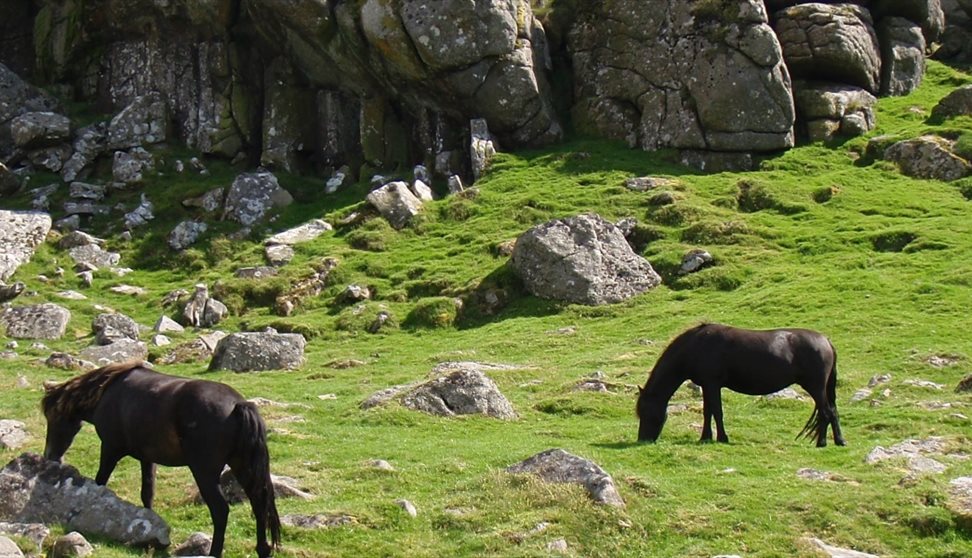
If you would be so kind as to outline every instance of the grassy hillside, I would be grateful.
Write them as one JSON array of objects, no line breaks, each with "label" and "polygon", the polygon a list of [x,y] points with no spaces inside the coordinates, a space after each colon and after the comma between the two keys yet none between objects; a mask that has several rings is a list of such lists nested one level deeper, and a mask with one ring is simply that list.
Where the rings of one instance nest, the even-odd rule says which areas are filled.
[{"label": "grassy hillside", "polygon": [[[108,222],[95,225],[134,272],[122,279],[101,271],[87,291],[71,273],[53,278],[69,257],[49,243],[16,275],[38,293],[15,302],[57,301],[73,311],[68,336],[48,347],[75,352],[91,343],[90,322],[104,304],[150,326],[165,312],[160,302],[168,291],[204,281],[236,312],[221,328],[227,331],[273,327],[308,335],[307,363],[300,371],[242,374],[206,372],[207,361],[159,367],[166,372],[227,382],[249,397],[265,397],[291,406],[265,408],[273,473],[295,477],[316,499],[278,501],[280,513],[330,513],[354,516],[354,524],[316,532],[285,527],[282,556],[548,556],[547,543],[565,537],[571,556],[816,556],[804,536],[885,556],[972,556],[972,533],[953,520],[944,503],[949,479],[972,474],[972,461],[946,456],[947,473],[907,480],[904,462],[864,463],[868,451],[910,438],[943,437],[955,453],[972,454],[970,396],[951,392],[958,381],[972,372],[969,309],[972,305],[972,179],[950,184],[905,178],[887,163],[865,161],[865,137],[840,144],[803,146],[765,162],[759,172],[701,175],[676,164],[672,153],[643,153],[600,141],[578,140],[543,151],[500,155],[474,193],[433,202],[414,228],[396,233],[379,219],[331,233],[299,247],[280,277],[257,284],[231,279],[234,268],[262,263],[262,229],[243,240],[232,240],[233,227],[219,222],[202,244],[177,256],[159,247],[169,229],[188,214],[178,201],[231,181],[237,170],[212,161],[209,178],[174,174],[153,178],[144,190],[157,207],[157,220],[128,244],[119,240]],[[838,403],[848,447],[817,448],[794,437],[811,412],[812,403],[723,394],[730,445],[700,445],[701,399],[686,388],[677,392],[663,437],[654,445],[637,445],[633,398],[663,348],[676,334],[704,320],[755,328],[797,326],[821,330],[831,338],[839,353]],[[547,302],[522,293],[500,248],[536,223],[583,212],[597,212],[609,220],[636,217],[646,257],[665,277],[665,285],[622,304],[596,308]],[[489,373],[521,416],[517,421],[426,416],[394,405],[361,411],[360,401],[382,388],[427,378],[435,364],[456,359],[515,365],[516,369]],[[552,485],[505,474],[503,468],[554,446],[594,460],[613,476],[628,507],[620,510],[593,505],[579,487]],[[70,376],[41,363],[50,352],[20,341],[13,360],[0,360],[0,417],[23,420],[35,436],[25,450],[41,452],[45,425],[38,408],[42,381]],[[936,101],[972,76],[934,63],[922,88],[909,97],[880,100],[877,131],[911,137],[931,130],[972,135],[972,118],[927,122]],[[275,232],[317,216],[334,222],[362,206],[365,183],[325,198],[322,180],[281,175],[279,180],[298,200],[268,227]],[[156,506],[180,543],[193,531],[212,532],[207,509],[191,503],[192,481],[186,469],[160,470]],[[286,319],[273,315],[272,298],[326,256],[341,261],[327,290]],[[370,285],[398,325],[374,336],[363,331],[337,296],[350,282]],[[254,556],[254,522],[246,504],[231,509],[227,556]],[[654,206],[653,195],[625,190],[623,179],[644,174],[673,178],[674,205]],[[96,472],[98,439],[88,425],[65,458],[89,477]],[[124,459],[108,485],[126,499],[138,502],[138,465]],[[683,253],[696,246],[711,251],[717,265],[683,278],[675,273]],[[890,374],[889,392],[855,403],[850,396],[878,374]],[[574,392],[575,384],[599,371],[615,389],[609,393]],[[99,558],[141,555],[140,551],[97,540]],[[493,315],[484,311],[480,295],[491,289],[502,293],[507,305]],[[840,482],[803,480],[795,472],[807,467],[839,474]],[[108,287],[123,283],[145,287],[147,294],[136,297],[113,294]],[[464,311],[455,319],[442,310],[453,297],[465,297]],[[85,292],[87,301],[60,300],[55,293],[68,288]],[[404,497],[415,504],[419,516],[410,519],[394,502]],[[906,384],[914,378],[946,385],[941,391]],[[388,473],[368,464],[384,458],[396,468]],[[955,362],[938,368],[928,362],[935,355]],[[136,192],[110,200],[134,206]],[[2,450],[0,460],[7,462],[22,451]],[[197,332],[185,332],[175,342],[191,341]],[[928,402],[952,403],[941,410]]]}]

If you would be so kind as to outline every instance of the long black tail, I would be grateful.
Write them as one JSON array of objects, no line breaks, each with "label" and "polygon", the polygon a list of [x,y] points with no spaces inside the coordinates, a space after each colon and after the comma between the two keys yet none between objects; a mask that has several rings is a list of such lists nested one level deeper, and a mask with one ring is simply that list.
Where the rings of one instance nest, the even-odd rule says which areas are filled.
[{"label": "long black tail", "polygon": [[804,438],[811,439],[816,437],[819,428],[822,420],[822,418],[815,405],[814,408],[806,424],[799,433],[796,438]]},{"label": "long black tail", "polygon": [[254,404],[247,402],[242,402],[237,404],[233,412],[238,418],[241,427],[238,432],[235,460],[240,470],[234,472],[250,499],[253,512],[259,525],[262,521],[269,529],[273,548],[279,548],[281,526],[275,503],[275,496],[269,469],[269,453],[266,442],[266,427]]},{"label": "long black tail", "polygon": [[[825,418],[818,412],[818,407],[815,405],[810,417],[796,438],[804,438],[811,439],[815,437]],[[836,353],[834,350],[834,361],[827,381],[826,390],[826,395],[828,400],[828,404],[832,409],[836,409],[837,366],[836,363]]]}]

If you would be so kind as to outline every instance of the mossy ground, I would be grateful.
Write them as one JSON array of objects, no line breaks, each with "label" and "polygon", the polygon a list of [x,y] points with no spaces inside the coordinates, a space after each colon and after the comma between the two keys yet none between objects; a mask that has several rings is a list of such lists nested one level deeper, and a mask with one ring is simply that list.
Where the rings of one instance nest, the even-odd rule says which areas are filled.
[{"label": "mossy ground", "polygon": [[[320,531],[285,528],[282,556],[547,556],[546,543],[563,536],[574,556],[816,556],[801,540],[807,536],[884,556],[972,556],[972,536],[944,508],[949,479],[972,474],[970,461],[947,458],[948,472],[902,484],[904,463],[865,464],[869,450],[908,439],[942,435],[956,452],[971,453],[969,396],[951,390],[972,368],[968,319],[972,298],[972,226],[969,185],[908,179],[889,165],[861,160],[866,137],[842,143],[803,146],[766,161],[758,172],[702,175],[676,165],[672,153],[645,153],[594,140],[576,140],[547,150],[499,155],[474,194],[433,202],[415,226],[398,233],[378,220],[298,246],[296,259],[264,288],[240,286],[228,279],[236,267],[262,264],[261,229],[245,240],[231,240],[229,223],[217,223],[201,244],[186,254],[172,255],[161,244],[169,228],[188,214],[178,201],[231,181],[235,169],[212,161],[210,178],[168,173],[145,186],[159,218],[130,243],[109,242],[136,271],[121,279],[102,271],[87,291],[71,273],[43,284],[34,278],[67,264],[67,256],[47,244],[16,276],[38,292],[16,303],[55,301],[72,309],[68,336],[48,346],[73,352],[90,343],[95,304],[107,305],[149,326],[164,312],[159,300],[172,289],[222,281],[237,295],[225,331],[270,326],[308,332],[307,363],[300,371],[239,374],[206,371],[206,361],[161,367],[166,372],[227,382],[245,394],[296,405],[265,408],[273,472],[297,478],[316,499],[278,501],[281,514],[327,512],[353,515],[356,524]],[[769,400],[724,392],[729,445],[700,445],[701,400],[684,389],[657,445],[636,445],[635,394],[663,347],[678,333],[704,320],[755,328],[798,326],[820,330],[831,337],[839,353],[838,403],[848,446],[818,449],[794,437],[810,414],[810,401]],[[663,286],[616,306],[588,307],[547,302],[522,293],[499,247],[544,220],[591,211],[613,220],[634,216],[644,228],[644,255],[665,277]],[[521,416],[517,421],[430,417],[392,405],[362,411],[359,402],[380,389],[426,378],[436,362],[464,359],[520,366],[516,370],[489,372]],[[596,506],[577,487],[549,485],[503,473],[505,467],[554,446],[594,460],[613,476],[628,507],[622,510]],[[951,89],[972,77],[932,62],[924,86],[912,96],[880,100],[876,134],[967,133],[972,127],[968,117],[929,124],[930,108]],[[43,448],[44,422],[38,408],[43,380],[70,376],[41,364],[48,353],[20,341],[17,359],[0,361],[1,416],[25,421],[33,437],[25,450]],[[334,221],[360,208],[366,184],[324,197],[322,180],[281,175],[279,180],[298,200],[266,228],[276,231],[318,216]],[[191,503],[192,480],[186,469],[161,469],[156,510],[172,525],[174,541],[211,528],[206,508]],[[285,319],[274,315],[271,298],[327,256],[341,261],[323,292]],[[336,298],[349,283],[367,284],[397,326],[369,335]],[[648,195],[623,188],[625,177],[655,175],[678,179],[674,205],[653,206]],[[227,556],[253,556],[254,524],[246,504],[231,509]],[[84,429],[65,459],[90,477],[96,471],[98,440],[90,426]],[[109,485],[129,501],[138,501],[138,466],[125,459]],[[691,247],[710,250],[716,264],[690,276],[677,275],[679,260]],[[890,395],[854,403],[849,397],[874,375],[891,373]],[[609,393],[574,392],[573,385],[599,370],[615,388]],[[804,466],[837,473],[848,482],[812,482],[795,476]],[[502,291],[506,305],[494,314],[474,303],[489,289]],[[98,557],[135,556],[144,552],[96,540]],[[129,298],[107,290],[120,283],[143,286],[148,294]],[[64,288],[83,291],[89,301],[62,301],[55,294]],[[419,517],[410,519],[394,502],[402,497],[415,503]],[[943,391],[906,385],[908,378],[945,384]],[[949,409],[929,410],[920,405],[931,400],[952,403]],[[929,356],[953,357],[951,366],[932,367]],[[375,470],[368,461],[387,459],[396,471]],[[450,315],[457,296],[468,302],[457,316]],[[102,221],[95,232],[113,238],[110,223]],[[110,200],[135,206],[135,193]],[[24,451],[1,450],[5,462]]]}]

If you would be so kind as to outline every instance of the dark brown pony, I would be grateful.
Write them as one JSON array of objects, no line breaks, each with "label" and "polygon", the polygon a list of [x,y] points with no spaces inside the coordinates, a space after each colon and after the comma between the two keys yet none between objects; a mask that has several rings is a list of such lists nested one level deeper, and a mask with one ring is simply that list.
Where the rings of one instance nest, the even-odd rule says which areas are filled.
[{"label": "dark brown pony", "polygon": [[[153,371],[137,361],[105,366],[52,386],[45,386],[42,408],[48,424],[44,457],[60,462],[84,421],[93,424],[102,442],[96,484],[105,485],[119,460],[130,455],[141,462],[141,497],[144,507],[152,508],[156,464],[168,466],[188,466],[209,509],[214,529],[210,556],[221,557],[229,509],[219,487],[220,475],[225,465],[229,465],[250,500],[257,526],[257,553],[260,558],[269,557],[280,542],[280,526],[270,475],[265,426],[255,406],[230,387],[221,383],[170,376]],[[268,545],[266,532],[269,527],[272,543]]]},{"label": "dark brown pony", "polygon": [[716,324],[702,324],[686,331],[670,343],[656,363],[637,401],[636,412],[640,420],[638,441],[654,442],[658,438],[667,417],[667,404],[680,385],[688,379],[702,387],[704,420],[700,442],[712,442],[711,418],[715,419],[718,442],[728,442],[723,423],[721,389],[725,387],[737,392],[752,395],[766,395],[780,390],[795,383],[807,391],[816,403],[811,416],[798,436],[815,437],[817,447],[826,446],[827,427],[832,426],[834,444],[843,445],[836,404],[836,352],[829,340],[821,333],[804,329],[780,329],[757,331]]}]

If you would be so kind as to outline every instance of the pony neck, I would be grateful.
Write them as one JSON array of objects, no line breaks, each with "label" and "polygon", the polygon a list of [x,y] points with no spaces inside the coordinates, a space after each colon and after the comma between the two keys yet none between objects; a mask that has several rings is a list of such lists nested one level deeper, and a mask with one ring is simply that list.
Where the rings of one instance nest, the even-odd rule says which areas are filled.
[{"label": "pony neck", "polygon": [[684,383],[688,376],[680,370],[665,363],[659,363],[653,370],[644,389],[645,395],[650,397],[662,399],[668,401],[674,394],[677,389]]}]

